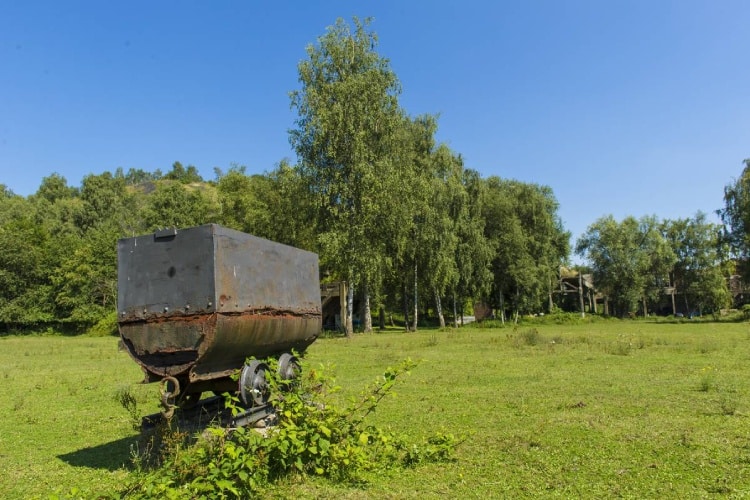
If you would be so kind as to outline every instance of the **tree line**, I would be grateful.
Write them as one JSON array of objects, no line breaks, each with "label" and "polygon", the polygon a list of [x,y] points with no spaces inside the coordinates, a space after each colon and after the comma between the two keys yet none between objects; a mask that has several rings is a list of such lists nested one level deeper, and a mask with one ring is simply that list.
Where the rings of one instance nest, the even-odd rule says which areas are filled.
[{"label": "tree line", "polygon": [[[85,176],[78,188],[56,173],[44,178],[36,193],[23,198],[0,186],[0,321],[8,330],[51,324],[77,331],[116,317],[116,240],[169,226],[186,227],[212,222],[319,253],[325,280],[344,280],[350,285],[344,322],[347,333],[352,333],[355,302],[360,304],[363,330],[372,330],[372,317],[396,311],[408,329],[416,329],[427,314],[443,327],[447,316],[457,322],[465,307],[480,300],[496,310],[499,318],[556,310],[561,300],[554,294],[562,267],[570,261],[570,237],[558,214],[559,206],[551,187],[496,177],[485,178],[464,164],[461,154],[436,141],[437,116],[411,116],[399,105],[401,86],[387,59],[377,54],[377,37],[367,22],[355,18],[352,24],[340,20],[307,49],[307,57],[298,66],[300,88],[289,94],[297,118],[288,136],[298,158],[295,164],[285,160],[263,174],[249,175],[242,165],[215,171],[215,179],[203,180],[195,167],[174,163],[168,172],[132,169]],[[727,188],[723,227],[707,222],[704,213],[685,220],[660,221],[654,217],[616,221],[610,216],[597,220],[577,242],[574,250],[590,264],[598,290],[612,299],[612,313],[621,315],[641,309],[645,313],[667,284],[676,285],[687,308],[715,310],[730,303],[726,277],[733,272],[731,257],[742,257],[749,238],[738,236],[750,225],[749,174]]]}]

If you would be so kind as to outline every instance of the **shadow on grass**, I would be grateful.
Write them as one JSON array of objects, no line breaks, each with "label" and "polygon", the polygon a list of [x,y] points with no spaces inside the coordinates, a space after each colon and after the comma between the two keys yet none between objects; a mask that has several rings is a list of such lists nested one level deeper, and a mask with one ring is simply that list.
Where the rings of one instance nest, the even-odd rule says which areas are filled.
[{"label": "shadow on grass", "polygon": [[138,440],[138,436],[132,436],[96,446],[82,449],[64,454],[58,455],[58,458],[75,467],[86,467],[98,469],[106,469],[112,471],[130,466],[131,450],[131,445],[135,444]]}]

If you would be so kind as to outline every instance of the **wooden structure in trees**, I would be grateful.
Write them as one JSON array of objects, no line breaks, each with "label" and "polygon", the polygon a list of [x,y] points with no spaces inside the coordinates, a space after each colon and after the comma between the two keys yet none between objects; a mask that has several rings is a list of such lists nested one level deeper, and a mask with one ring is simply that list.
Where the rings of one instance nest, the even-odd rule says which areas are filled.
[{"label": "wooden structure in trees", "polygon": [[[570,294],[577,296],[577,307],[583,315],[586,310],[594,313],[598,313],[598,305],[601,304],[602,308],[602,312],[605,316],[610,314],[609,305],[609,298],[597,290],[595,286],[592,274],[583,274],[577,271],[568,269],[563,267],[560,271],[560,275],[558,289],[553,292],[564,296]],[[673,315],[677,314],[676,300],[677,288],[670,282],[669,285],[662,288],[662,294],[671,299],[671,309]],[[644,303],[644,312],[647,306]]]},{"label": "wooden structure in trees", "polygon": [[750,295],[750,290],[745,285],[740,274],[733,274],[728,279],[728,287],[733,299],[733,306],[738,307],[747,303]]},{"label": "wooden structure in trees", "polygon": [[320,287],[321,293],[321,304],[323,327],[324,330],[334,330],[336,331],[343,330],[344,324],[343,324],[346,314],[347,283],[343,281],[336,281],[338,282],[321,283]]},{"label": "wooden structure in trees", "polygon": [[593,281],[593,275],[589,274],[583,274],[577,271],[561,267],[557,289],[550,292],[550,302],[553,302],[552,295],[556,293],[565,296],[569,294],[574,294],[577,298],[577,305],[583,317],[586,310],[586,304],[589,312],[597,313],[597,303],[602,300],[604,304],[604,314],[608,314],[606,298],[596,291]]}]

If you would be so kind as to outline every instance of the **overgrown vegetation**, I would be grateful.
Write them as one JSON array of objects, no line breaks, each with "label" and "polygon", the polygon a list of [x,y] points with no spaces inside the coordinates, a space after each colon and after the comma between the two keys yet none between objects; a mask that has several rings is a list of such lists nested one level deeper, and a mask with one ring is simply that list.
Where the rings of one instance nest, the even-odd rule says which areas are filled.
[{"label": "overgrown vegetation", "polygon": [[[369,474],[412,466],[425,462],[445,462],[453,459],[457,440],[451,433],[439,433],[418,444],[392,431],[371,425],[367,418],[392,391],[397,381],[417,365],[408,359],[394,368],[390,368],[344,409],[339,409],[329,396],[338,390],[328,370],[323,368],[308,371],[299,383],[291,385],[277,376],[270,375],[271,402],[279,420],[274,427],[260,431],[245,427],[229,429],[218,426],[210,426],[194,444],[188,444],[187,434],[167,424],[161,427],[147,451],[158,454],[156,470],[146,470],[140,465],[155,462],[142,454],[135,455],[138,468],[137,479],[120,494],[129,498],[249,498],[258,495],[275,482],[292,474],[317,476],[349,484],[365,483]],[[123,398],[123,405],[132,409],[131,399]],[[276,373],[272,363],[270,373]]]}]

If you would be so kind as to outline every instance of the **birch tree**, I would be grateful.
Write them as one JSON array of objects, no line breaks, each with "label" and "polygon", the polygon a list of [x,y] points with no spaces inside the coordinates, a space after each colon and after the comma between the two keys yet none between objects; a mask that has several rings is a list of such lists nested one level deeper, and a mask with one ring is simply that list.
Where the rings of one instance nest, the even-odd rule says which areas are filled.
[{"label": "birch tree", "polygon": [[633,217],[627,217],[619,223],[611,215],[597,219],[577,241],[576,252],[588,260],[591,265],[597,287],[613,299],[615,314],[623,316],[629,313],[635,313],[639,307],[639,303],[655,293],[665,284],[662,280],[669,272],[676,259],[673,251],[660,232],[655,217],[644,217],[638,220]]},{"label": "birch tree", "polygon": [[[744,167],[739,178],[726,185],[724,189],[724,199],[725,205],[723,209],[717,210],[724,226],[722,238],[729,246],[733,256],[744,263],[750,256],[750,159],[744,159]],[[745,278],[750,277],[750,266],[741,266]]]},{"label": "birch tree", "polygon": [[445,145],[440,145],[431,156],[434,171],[431,177],[432,193],[421,245],[425,257],[426,281],[426,288],[432,295],[440,327],[445,327],[445,319],[443,311],[443,298],[448,290],[454,289],[459,279],[458,267],[456,261],[456,253],[458,242],[457,223],[467,200],[466,192],[462,183],[463,166],[459,158]]},{"label": "birch tree", "polygon": [[492,177],[487,180],[489,194],[484,213],[486,224],[486,235],[493,245],[495,253],[492,266],[494,278],[491,301],[498,307],[503,320],[507,303],[511,304],[513,314],[517,318],[519,313],[535,313],[543,310],[549,296],[551,283],[569,253],[569,233],[563,229],[562,222],[557,214],[558,204],[551,189],[546,186]]},{"label": "birch tree", "polygon": [[452,217],[454,219],[457,238],[455,260],[458,273],[457,280],[452,290],[454,321],[455,326],[458,326],[458,318],[463,316],[463,307],[467,300],[476,300],[485,296],[491,286],[492,276],[490,268],[493,253],[491,244],[485,236],[485,220],[482,215],[483,208],[488,199],[486,185],[477,171],[463,167],[463,160],[459,154],[457,160],[463,188],[453,200]]},{"label": "birch tree", "polygon": [[732,303],[725,276],[725,269],[727,261],[723,246],[720,242],[720,226],[708,222],[705,214],[699,211],[694,217],[685,219],[667,220],[663,222],[662,231],[676,255],[676,260],[672,272],[676,292],[681,295],[685,312],[689,313],[695,310],[702,314],[705,308],[715,312]]},{"label": "birch tree", "polygon": [[352,27],[340,18],[315,44],[307,47],[307,58],[297,65],[301,88],[290,93],[292,107],[297,110],[296,128],[290,131],[290,141],[298,156],[300,173],[309,186],[310,194],[321,208],[319,240],[324,257],[339,275],[349,283],[345,327],[348,336],[353,333],[352,314],[354,287],[359,286],[367,290],[370,284],[379,280],[388,264],[387,238],[399,229],[399,199],[401,192],[399,169],[394,153],[404,118],[398,102],[400,84],[388,61],[376,52],[377,36],[369,30],[369,21],[355,18]]}]

